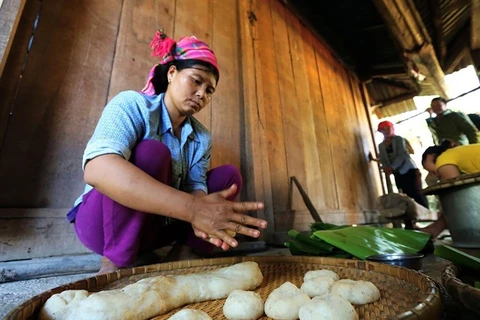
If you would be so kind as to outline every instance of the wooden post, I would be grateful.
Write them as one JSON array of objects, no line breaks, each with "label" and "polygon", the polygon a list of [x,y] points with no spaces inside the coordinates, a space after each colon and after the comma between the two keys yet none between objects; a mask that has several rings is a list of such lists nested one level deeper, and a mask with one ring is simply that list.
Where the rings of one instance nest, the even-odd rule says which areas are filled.
[{"label": "wooden post", "polygon": [[471,43],[471,49],[474,50],[480,49],[480,0],[471,0],[471,40],[470,45]]},{"label": "wooden post", "polygon": [[10,49],[20,18],[21,17],[26,0],[0,0],[0,76],[2,75],[3,71]]}]

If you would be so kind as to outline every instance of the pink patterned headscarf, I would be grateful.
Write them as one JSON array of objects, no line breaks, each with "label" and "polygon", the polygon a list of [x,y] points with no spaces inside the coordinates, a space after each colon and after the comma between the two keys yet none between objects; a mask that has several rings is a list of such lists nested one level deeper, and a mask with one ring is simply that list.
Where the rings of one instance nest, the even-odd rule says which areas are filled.
[{"label": "pink patterned headscarf", "polygon": [[[210,63],[212,65],[219,71],[216,57],[214,53],[205,42],[199,40],[194,36],[183,37],[177,42],[167,36],[162,30],[156,32],[154,39],[151,41],[150,46],[152,50],[152,56],[156,56],[160,58],[159,64],[165,64],[177,60],[198,60]],[[147,83],[141,92],[150,95],[155,95],[155,90],[151,81],[154,75],[154,71],[158,64],[156,64],[149,72]]]}]

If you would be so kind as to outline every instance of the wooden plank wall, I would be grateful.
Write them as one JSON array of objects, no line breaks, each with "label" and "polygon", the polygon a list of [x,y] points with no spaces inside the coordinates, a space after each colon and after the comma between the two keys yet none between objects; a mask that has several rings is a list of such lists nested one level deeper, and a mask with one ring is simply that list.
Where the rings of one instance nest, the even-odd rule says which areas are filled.
[{"label": "wooden plank wall", "polygon": [[[372,210],[380,187],[376,165],[367,163],[367,153],[374,150],[361,84],[332,54],[327,47],[278,0],[115,0],[93,1],[80,0],[64,1],[27,1],[0,83],[0,208],[38,208],[40,214],[29,214],[38,218],[45,209],[68,210],[83,189],[81,160],[84,148],[107,101],[119,92],[126,89],[141,90],[149,70],[157,62],[150,54],[149,43],[156,29],[162,28],[175,39],[192,34],[209,43],[217,54],[220,67],[220,82],[211,105],[196,116],[213,132],[213,151],[212,166],[229,163],[239,166],[246,182],[240,198],[263,200],[266,204],[266,210],[257,214],[270,222],[266,240],[275,232],[293,228],[307,230],[312,220],[297,190],[290,187],[290,176],[296,176],[326,221],[340,222],[357,222],[363,210]],[[26,48],[33,32],[35,36],[30,53]],[[38,28],[33,29],[34,19],[40,11]]]},{"label": "wooden plank wall", "polygon": [[268,211],[272,211],[276,232],[293,228],[307,231],[312,219],[298,191],[290,186],[290,177],[296,176],[324,220],[336,223],[354,223],[363,222],[363,213],[375,209],[375,200],[381,191],[377,166],[367,161],[368,152],[375,150],[365,100],[362,95],[362,86],[355,76],[342,65],[322,42],[287,8],[279,0],[240,1],[240,27],[242,31],[242,41],[243,53],[248,56],[243,59],[245,100],[253,103],[245,106],[247,112],[254,115],[246,118],[246,126],[256,137],[251,139],[252,146],[247,159],[254,171],[256,189],[250,195],[263,196],[270,201]]}]

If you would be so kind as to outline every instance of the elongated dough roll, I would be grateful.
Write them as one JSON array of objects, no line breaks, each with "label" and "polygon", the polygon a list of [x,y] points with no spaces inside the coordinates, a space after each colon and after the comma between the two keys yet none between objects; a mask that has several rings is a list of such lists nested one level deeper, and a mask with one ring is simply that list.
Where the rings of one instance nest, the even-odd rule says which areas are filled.
[{"label": "elongated dough roll", "polygon": [[261,284],[263,276],[256,262],[245,262],[203,273],[171,276],[161,276],[146,278],[120,289],[103,291],[96,293],[90,293],[84,290],[68,290],[50,297],[40,311],[39,320],[138,320],[149,319],[155,316],[163,314],[173,309],[187,304],[225,298],[233,291],[237,289],[244,290],[253,290]]}]

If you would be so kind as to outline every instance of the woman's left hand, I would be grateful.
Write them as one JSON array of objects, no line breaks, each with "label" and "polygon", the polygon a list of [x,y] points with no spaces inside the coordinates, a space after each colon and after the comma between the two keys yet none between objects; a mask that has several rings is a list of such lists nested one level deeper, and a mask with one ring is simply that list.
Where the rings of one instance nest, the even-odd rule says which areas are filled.
[{"label": "woman's left hand", "polygon": [[[227,251],[230,247],[230,245],[222,240],[218,238],[214,237],[212,237],[205,232],[202,231],[192,225],[192,227],[196,236],[216,246],[216,247],[220,247],[222,250]],[[227,233],[229,233],[228,230]]]}]

